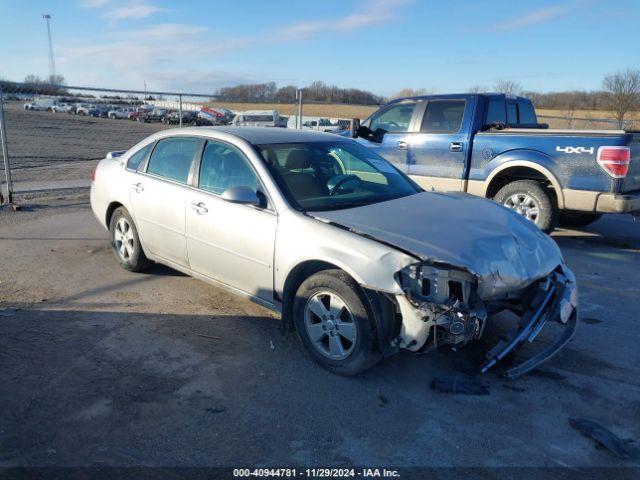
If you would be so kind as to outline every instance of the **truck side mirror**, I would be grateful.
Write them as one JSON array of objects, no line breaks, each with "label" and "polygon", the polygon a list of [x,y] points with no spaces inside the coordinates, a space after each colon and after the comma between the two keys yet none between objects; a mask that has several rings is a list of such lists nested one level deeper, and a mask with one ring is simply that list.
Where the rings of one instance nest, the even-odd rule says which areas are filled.
[{"label": "truck side mirror", "polygon": [[350,120],[349,130],[351,139],[352,138],[356,138],[360,135],[358,135],[358,131],[361,127],[360,126],[360,119],[358,118],[354,118]]}]

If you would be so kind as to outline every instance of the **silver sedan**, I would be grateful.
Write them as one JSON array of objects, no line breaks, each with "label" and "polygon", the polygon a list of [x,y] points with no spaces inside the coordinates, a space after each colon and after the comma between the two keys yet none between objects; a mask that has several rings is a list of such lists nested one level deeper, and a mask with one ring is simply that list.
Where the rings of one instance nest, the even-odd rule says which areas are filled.
[{"label": "silver sedan", "polygon": [[505,371],[511,378],[530,370],[564,346],[574,333],[577,314],[577,292],[574,278],[555,243],[530,222],[492,201],[457,193],[425,192],[400,171],[373,152],[350,139],[317,132],[235,127],[202,127],[157,132],[125,152],[111,152],[95,169],[91,191],[91,206],[99,222],[109,231],[117,261],[126,269],[139,272],[156,261],[249,298],[282,314],[284,328],[296,331],[316,362],[338,374],[353,375],[373,366],[380,358],[404,348],[415,352],[436,344],[458,347],[482,337],[488,317],[506,310],[518,315],[510,338],[490,351],[479,369],[485,372],[524,343],[532,341],[548,323],[560,324],[562,333],[537,355]]}]

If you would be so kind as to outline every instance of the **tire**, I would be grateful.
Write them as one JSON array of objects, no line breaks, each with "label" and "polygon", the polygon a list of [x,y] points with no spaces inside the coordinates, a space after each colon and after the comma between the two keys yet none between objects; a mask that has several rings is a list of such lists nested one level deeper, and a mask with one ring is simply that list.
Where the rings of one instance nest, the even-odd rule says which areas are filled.
[{"label": "tire", "polygon": [[555,228],[557,221],[557,209],[553,200],[544,185],[537,181],[533,180],[519,180],[508,183],[499,190],[494,197],[494,201],[517,212],[534,223],[543,231],[549,233]]},{"label": "tire", "polygon": [[584,227],[594,222],[600,218],[603,215],[599,213],[586,213],[580,212],[561,211],[559,214],[559,225],[567,227]]},{"label": "tire", "polygon": [[[331,372],[345,376],[356,375],[370,368],[380,360],[381,356],[375,344],[375,330],[366,305],[365,295],[358,284],[342,270],[326,270],[315,274],[305,280],[300,286],[295,296],[293,307],[294,322],[299,336],[302,342],[317,363]],[[340,309],[339,317],[335,312]]]},{"label": "tire", "polygon": [[141,245],[136,227],[131,217],[125,208],[121,207],[115,210],[111,218],[109,227],[111,243],[114,253],[121,267],[132,272],[139,272],[149,267],[151,263],[145,255]]}]

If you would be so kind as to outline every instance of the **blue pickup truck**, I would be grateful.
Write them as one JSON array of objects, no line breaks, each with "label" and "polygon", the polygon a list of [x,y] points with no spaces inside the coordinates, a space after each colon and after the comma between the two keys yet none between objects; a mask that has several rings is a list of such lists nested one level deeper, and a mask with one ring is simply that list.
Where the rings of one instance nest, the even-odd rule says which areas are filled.
[{"label": "blue pickup truck", "polygon": [[493,199],[527,217],[545,231],[550,231],[558,224],[569,226],[584,226],[598,218],[602,213],[640,212],[640,132],[617,130],[558,130],[539,123],[532,102],[526,98],[497,94],[456,94],[424,96],[396,99],[381,108],[364,121],[353,133],[359,141],[390,161],[426,189],[461,191]]}]

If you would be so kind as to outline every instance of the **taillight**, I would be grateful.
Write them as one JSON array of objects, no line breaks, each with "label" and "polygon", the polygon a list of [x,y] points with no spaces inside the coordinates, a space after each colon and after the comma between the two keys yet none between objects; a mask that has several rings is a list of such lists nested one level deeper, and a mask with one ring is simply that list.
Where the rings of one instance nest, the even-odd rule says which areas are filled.
[{"label": "taillight", "polygon": [[615,178],[624,178],[627,174],[630,162],[630,148],[621,146],[603,146],[598,149],[597,156],[597,163],[611,176]]},{"label": "taillight", "polygon": [[95,182],[96,178],[96,174],[98,166],[99,165],[96,165],[93,170],[91,178],[92,183]]}]

